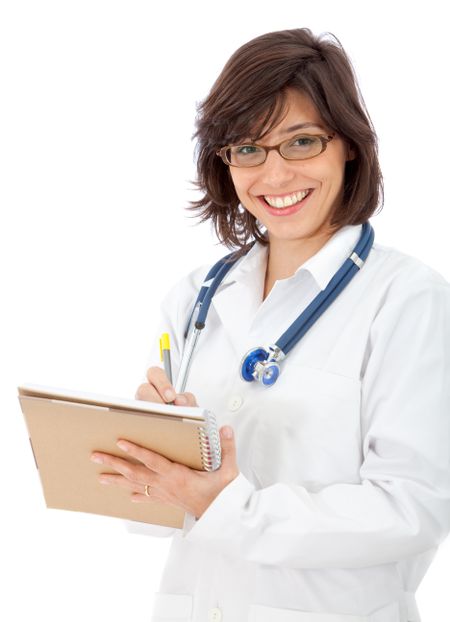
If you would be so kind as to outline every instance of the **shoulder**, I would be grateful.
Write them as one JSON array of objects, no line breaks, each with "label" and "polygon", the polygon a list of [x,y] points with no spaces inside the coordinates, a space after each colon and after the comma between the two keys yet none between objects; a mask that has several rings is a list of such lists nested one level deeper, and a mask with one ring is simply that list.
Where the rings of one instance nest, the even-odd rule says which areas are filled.
[{"label": "shoulder", "polygon": [[[208,275],[213,267],[217,263],[230,255],[230,251],[226,252],[222,248],[222,253],[215,259],[213,259],[208,263],[203,264],[190,271],[180,278],[167,292],[162,304],[168,304],[172,303],[176,300],[182,302],[186,300],[193,301],[197,296],[202,286],[206,281]],[[221,284],[225,284],[233,272],[239,267],[242,262],[247,261],[247,269],[251,269],[253,264],[248,262],[248,258],[252,256],[252,253],[242,253],[237,259],[232,261],[232,266],[221,282]],[[252,260],[257,261],[258,257],[255,255]]]},{"label": "shoulder", "polygon": [[384,291],[392,291],[398,294],[403,291],[411,294],[418,291],[429,290],[441,290],[450,294],[450,285],[444,277],[436,270],[419,259],[394,248],[379,243],[375,243],[367,260],[368,275],[376,282],[381,285]]},{"label": "shoulder", "polygon": [[360,273],[366,272],[364,279],[364,295],[370,301],[369,305],[373,323],[372,330],[382,327],[386,330],[386,325],[398,326],[399,322],[410,325],[412,335],[419,325],[428,325],[427,331],[433,330],[432,325],[447,325],[450,317],[450,285],[439,272],[419,259],[391,247],[376,243],[373,247],[365,265]]},{"label": "shoulder", "polygon": [[177,313],[180,317],[185,317],[191,310],[202,286],[205,282],[208,274],[215,262],[214,259],[212,262],[203,264],[191,270],[185,274],[168,289],[162,300],[161,305],[162,311],[171,314]]},{"label": "shoulder", "polygon": [[172,284],[166,292],[164,296],[161,304],[163,308],[174,308],[174,306],[185,306],[186,302],[193,303],[204,281],[210,267],[207,263],[203,265],[199,266],[182,276],[179,280]]}]

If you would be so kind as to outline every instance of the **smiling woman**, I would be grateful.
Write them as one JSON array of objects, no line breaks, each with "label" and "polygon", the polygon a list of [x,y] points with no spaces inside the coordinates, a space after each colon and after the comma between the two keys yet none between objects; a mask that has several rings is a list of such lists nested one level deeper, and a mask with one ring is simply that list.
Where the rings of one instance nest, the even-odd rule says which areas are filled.
[{"label": "smiling woman", "polygon": [[[269,147],[274,140],[305,129],[307,138],[312,135],[321,135],[321,150],[314,149],[307,158],[319,156],[327,147],[328,138],[335,135],[346,145],[345,170],[341,200],[335,203],[330,213],[330,225],[360,224],[369,218],[382,203],[383,195],[382,178],[377,155],[377,139],[358,87],[350,61],[335,37],[316,38],[306,29],[266,34],[242,46],[229,60],[200,109],[197,121],[198,157],[198,184],[204,196],[191,207],[204,219],[212,219],[219,238],[230,247],[245,248],[247,241],[255,238],[263,244],[267,244],[266,236],[260,230],[253,214],[239,209],[240,202],[247,206],[238,193],[234,183],[237,163],[226,159],[249,141],[249,146],[264,139],[264,146]],[[216,144],[221,155],[232,168],[227,171],[216,158]],[[277,187],[271,194],[289,194]],[[297,160],[307,159],[299,152]],[[299,168],[298,161],[293,166]]]},{"label": "smiling woman", "polygon": [[303,134],[300,139],[314,141],[317,146],[308,153],[298,147],[293,151],[292,143],[297,144],[299,139],[289,139],[288,144],[296,158],[286,158],[280,150],[279,154],[273,151],[269,152],[266,159],[257,166],[250,167],[235,165],[230,168],[230,174],[237,195],[242,205],[266,228],[269,242],[269,255],[264,299],[276,280],[290,276],[297,266],[301,265],[321,248],[338,228],[338,224],[332,224],[334,214],[340,209],[343,199],[346,163],[354,158],[349,144],[338,134],[324,136],[315,134],[324,124],[317,111],[307,96],[293,89],[288,89],[285,101],[285,113],[282,121],[264,136],[268,145],[290,132],[289,128],[298,120],[308,126],[310,134]]},{"label": "smiling woman", "polygon": [[[383,192],[376,138],[346,54],[334,36],[315,37],[307,28],[266,34],[235,51],[200,108],[197,123],[198,155],[198,185],[204,196],[191,207],[203,220],[212,220],[220,241],[234,250],[210,270],[201,267],[176,284],[162,304],[162,328],[172,335],[172,363],[177,392],[158,363],[158,351],[137,398],[205,406],[214,412],[221,427],[222,465],[215,473],[199,473],[123,440],[133,461],[96,453],[94,457],[115,471],[105,482],[132,490],[134,500],[145,503],[157,500],[186,510],[185,526],[175,534],[154,610],[154,622],[222,620],[226,622],[419,622],[414,593],[450,527],[450,436],[448,428],[450,377],[450,286],[437,272],[399,251],[373,243],[373,231],[368,220],[382,204]],[[184,392],[185,373],[189,372],[189,393]],[[198,339],[199,345],[193,361],[190,356]]]}]

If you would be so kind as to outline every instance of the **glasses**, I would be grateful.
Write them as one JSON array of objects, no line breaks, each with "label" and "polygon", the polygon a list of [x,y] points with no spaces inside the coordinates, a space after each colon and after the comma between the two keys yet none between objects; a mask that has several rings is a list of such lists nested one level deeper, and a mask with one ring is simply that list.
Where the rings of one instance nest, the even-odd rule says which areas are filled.
[{"label": "glasses", "polygon": [[264,163],[267,157],[268,152],[272,150],[277,150],[280,155],[285,159],[290,160],[305,160],[313,158],[324,152],[328,144],[334,137],[334,135],[313,135],[301,134],[273,146],[265,146],[254,143],[243,144],[239,145],[228,145],[221,148],[216,154],[221,157],[225,164],[237,167],[252,167],[260,165]]}]

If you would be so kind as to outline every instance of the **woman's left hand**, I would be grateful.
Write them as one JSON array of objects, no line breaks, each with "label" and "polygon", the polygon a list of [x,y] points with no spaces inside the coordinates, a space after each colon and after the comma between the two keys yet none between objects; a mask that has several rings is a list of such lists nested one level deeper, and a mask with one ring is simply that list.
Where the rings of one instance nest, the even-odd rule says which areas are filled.
[{"label": "woman's left hand", "polygon": [[118,474],[100,474],[99,482],[106,485],[115,485],[132,491],[131,500],[135,502],[156,501],[176,506],[199,519],[216,497],[240,473],[237,464],[233,429],[224,425],[220,430],[222,453],[221,467],[215,471],[208,472],[195,470],[181,464],[174,462],[155,452],[125,440],[118,441],[117,445],[132,458],[140,462],[137,464],[116,456],[100,452],[94,452],[91,457],[92,461],[113,469]]}]

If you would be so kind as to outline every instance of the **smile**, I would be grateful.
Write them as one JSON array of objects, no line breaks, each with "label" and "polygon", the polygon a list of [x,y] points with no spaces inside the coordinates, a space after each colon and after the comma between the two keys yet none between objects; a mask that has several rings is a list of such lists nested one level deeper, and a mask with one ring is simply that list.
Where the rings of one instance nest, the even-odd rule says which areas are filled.
[{"label": "smile", "polygon": [[263,197],[267,204],[274,208],[279,209],[292,206],[300,202],[310,193],[310,189],[295,192],[291,194],[286,195],[282,197],[278,196],[266,195]]}]

